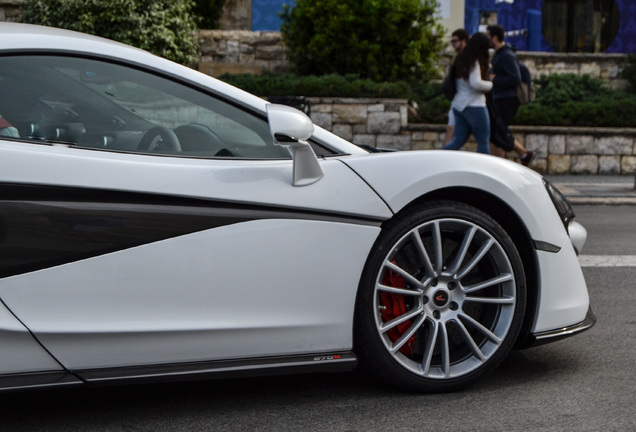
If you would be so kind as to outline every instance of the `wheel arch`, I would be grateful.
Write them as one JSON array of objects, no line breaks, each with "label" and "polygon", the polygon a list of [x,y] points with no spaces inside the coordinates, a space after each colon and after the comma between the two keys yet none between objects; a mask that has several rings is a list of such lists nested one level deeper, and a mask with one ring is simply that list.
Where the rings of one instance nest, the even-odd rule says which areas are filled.
[{"label": "wheel arch", "polygon": [[539,292],[539,268],[532,238],[526,226],[520,216],[502,199],[484,190],[476,188],[454,186],[435,190],[427,193],[415,199],[399,211],[396,216],[410,211],[414,208],[430,201],[437,200],[455,201],[473,206],[485,212],[499,223],[512,239],[521,257],[524,267],[527,291],[526,308],[520,332],[514,347],[521,348],[526,346],[535,319]]}]

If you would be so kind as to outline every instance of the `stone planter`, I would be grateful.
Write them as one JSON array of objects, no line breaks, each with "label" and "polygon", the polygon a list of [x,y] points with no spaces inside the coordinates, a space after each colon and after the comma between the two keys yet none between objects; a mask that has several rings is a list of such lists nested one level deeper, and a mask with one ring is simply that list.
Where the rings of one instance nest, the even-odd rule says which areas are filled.
[{"label": "stone planter", "polygon": [[[622,128],[590,128],[527,126],[512,126],[511,129],[517,139],[527,148],[536,152],[535,159],[530,167],[543,174],[575,174],[636,175],[636,129]],[[408,104],[406,99],[304,98],[310,116],[315,123],[356,144],[380,148],[388,148],[398,150],[423,150],[442,149],[447,125],[433,124],[408,124]],[[476,146],[474,141],[469,141],[463,150],[475,151]],[[509,157],[513,159],[518,156],[509,152]]]},{"label": "stone planter", "polygon": [[[531,126],[512,126],[511,130],[517,139],[528,149],[538,153],[530,166],[537,171],[546,174],[619,174],[632,175],[636,174],[636,129],[628,128],[590,128]],[[442,149],[446,131],[446,125],[422,125],[415,124],[407,126],[412,136],[412,149]],[[474,142],[469,141],[464,150],[474,151],[476,146]],[[515,153],[510,153],[509,157],[516,158]]]}]

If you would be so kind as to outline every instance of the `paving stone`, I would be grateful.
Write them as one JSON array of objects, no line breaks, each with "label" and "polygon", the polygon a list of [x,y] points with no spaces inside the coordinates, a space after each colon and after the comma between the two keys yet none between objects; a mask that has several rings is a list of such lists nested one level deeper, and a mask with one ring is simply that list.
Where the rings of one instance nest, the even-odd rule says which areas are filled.
[{"label": "paving stone", "polygon": [[538,157],[547,158],[548,154],[549,136],[544,134],[527,134],[525,141],[525,147],[529,150],[535,151]]},{"label": "paving stone", "polygon": [[398,150],[403,151],[407,150],[411,150],[411,144],[412,142],[410,134],[406,135],[390,135],[387,134],[383,135],[378,135],[376,143],[378,148],[386,148]]},{"label": "paving stone", "polygon": [[621,156],[599,156],[598,161],[598,174],[621,174]]},{"label": "paving stone", "polygon": [[566,138],[566,152],[573,155],[576,154],[589,154],[593,153],[594,147],[594,138],[590,135],[568,135]]},{"label": "paving stone", "polygon": [[368,118],[367,105],[365,104],[333,104],[333,123],[366,123]]},{"label": "paving stone", "polygon": [[344,139],[351,141],[353,139],[353,135],[352,126],[349,124],[335,124],[334,123],[332,132],[337,135]]},{"label": "paving stone", "polygon": [[400,114],[397,112],[383,112],[381,113],[369,113],[368,118],[367,131],[370,133],[393,134],[401,133],[401,123]]},{"label": "paving stone", "polygon": [[594,155],[572,155],[571,169],[571,173],[576,174],[597,174],[598,172],[599,160],[598,156]]},{"label": "paving stone", "polygon": [[310,117],[315,124],[328,130],[332,129],[333,122],[331,113],[311,112]]},{"label": "paving stone", "polygon": [[550,135],[549,140],[548,148],[549,154],[565,154],[566,148],[566,137],[563,135]]},{"label": "paving stone", "polygon": [[623,174],[636,175],[636,156],[623,156],[621,159],[621,174]]},{"label": "paving stone", "polygon": [[633,154],[634,148],[634,139],[629,137],[621,136],[614,136],[610,137],[602,137],[596,138],[594,146],[594,153],[606,155],[629,155]]},{"label": "paving stone", "polygon": [[373,147],[377,146],[376,145],[376,135],[374,134],[354,134],[353,137],[353,142],[359,145],[365,145]]},{"label": "paving stone", "polygon": [[571,171],[571,155],[549,155],[547,159],[547,169],[548,173],[553,174],[569,174]]}]

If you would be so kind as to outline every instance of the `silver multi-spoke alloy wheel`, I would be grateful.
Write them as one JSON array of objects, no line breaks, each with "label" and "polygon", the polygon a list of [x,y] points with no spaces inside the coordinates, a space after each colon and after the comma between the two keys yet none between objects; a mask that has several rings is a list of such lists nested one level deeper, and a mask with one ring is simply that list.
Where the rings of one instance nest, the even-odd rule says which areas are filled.
[{"label": "silver multi-spoke alloy wheel", "polygon": [[[509,329],[514,315],[515,290],[511,264],[498,242],[486,231],[473,223],[455,219],[442,219],[417,226],[398,241],[385,260],[376,284],[375,303],[379,309],[376,315],[376,325],[387,349],[401,365],[415,373],[432,378],[443,378],[460,376],[480,366],[494,353]],[[408,310],[387,322],[383,322],[383,313],[390,305],[383,304],[381,292],[404,296],[404,302],[409,305]],[[421,355],[406,356],[401,350],[406,344],[415,342],[413,337],[420,330],[426,334]],[[383,283],[388,272],[404,280],[406,288],[396,287]],[[390,331],[406,321],[411,325],[395,340],[391,340]],[[407,248],[415,252],[415,267],[406,262],[400,266],[402,252],[411,255]],[[464,344],[470,351],[457,354],[451,349]],[[483,305],[492,306],[492,312],[482,317],[480,313]],[[494,272],[485,275],[478,270],[483,263]],[[415,352],[412,346],[407,352]]]},{"label": "silver multi-spoke alloy wheel", "polygon": [[[503,229],[489,216],[475,208],[457,203],[439,202],[440,207],[430,206],[399,221],[379,243],[384,253],[376,255],[371,261],[374,279],[367,281],[367,315],[358,310],[358,314],[369,317],[367,329],[375,334],[369,337],[376,341],[375,357],[386,364],[392,364],[388,371],[389,379],[395,381],[391,369],[402,369],[425,390],[447,390],[468,384],[496,365],[510,349],[520,327],[525,299],[525,288],[522,265],[514,245]],[[378,365],[380,369],[387,370],[386,365]]]}]

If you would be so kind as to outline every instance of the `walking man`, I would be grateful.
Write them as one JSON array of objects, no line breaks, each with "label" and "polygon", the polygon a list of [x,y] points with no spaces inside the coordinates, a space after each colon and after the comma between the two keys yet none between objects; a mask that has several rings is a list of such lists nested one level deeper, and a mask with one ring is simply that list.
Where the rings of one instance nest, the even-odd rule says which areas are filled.
[{"label": "walking man", "polygon": [[[516,55],[510,45],[506,44],[505,40],[504,29],[498,25],[491,25],[487,27],[487,33],[491,38],[492,48],[496,49],[492,61],[492,69],[490,77],[493,83],[492,96],[499,118],[505,129],[509,134],[509,127],[517,113],[519,106],[519,101],[517,95],[517,88],[521,81],[521,76],[518,61]],[[524,166],[528,166],[534,157],[534,152],[526,149],[516,139],[514,142],[514,151],[519,154],[521,162]],[[505,150],[498,147],[493,147],[493,154],[500,156],[505,157]]]},{"label": "walking man", "polygon": [[[455,52],[455,55],[459,54],[466,46],[471,35],[465,29],[461,28],[454,31],[451,35],[451,45]],[[445,136],[444,145],[450,142],[453,137],[454,133],[455,125],[455,120],[454,113],[451,107],[448,114],[448,122]]]}]

